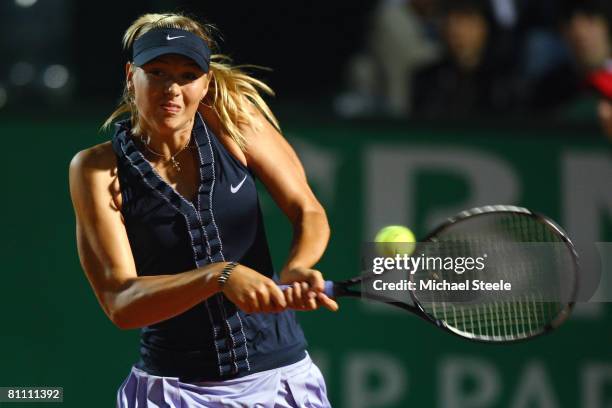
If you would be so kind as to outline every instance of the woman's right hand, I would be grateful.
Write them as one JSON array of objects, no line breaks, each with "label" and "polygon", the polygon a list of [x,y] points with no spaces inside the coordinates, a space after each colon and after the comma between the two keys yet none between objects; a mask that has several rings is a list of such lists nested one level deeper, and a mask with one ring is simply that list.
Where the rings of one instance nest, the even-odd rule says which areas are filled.
[{"label": "woman's right hand", "polygon": [[287,306],[284,294],[273,280],[244,265],[237,265],[231,273],[222,290],[223,294],[240,309],[247,313],[270,312],[279,312],[284,310]]}]

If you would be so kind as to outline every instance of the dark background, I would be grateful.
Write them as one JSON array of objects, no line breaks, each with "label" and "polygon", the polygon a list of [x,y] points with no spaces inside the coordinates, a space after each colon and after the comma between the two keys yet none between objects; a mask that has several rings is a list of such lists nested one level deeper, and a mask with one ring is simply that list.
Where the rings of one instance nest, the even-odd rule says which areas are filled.
[{"label": "dark background", "polygon": [[[0,3],[2,62],[0,69],[0,80],[7,77],[11,62],[29,60],[40,66],[49,63],[63,63],[69,68],[74,81],[70,97],[63,101],[63,109],[88,107],[92,104],[106,106],[120,95],[124,79],[124,65],[130,56],[121,46],[123,32],[136,17],[147,12],[180,11],[216,25],[220,32],[219,41],[221,52],[233,58],[235,64],[251,64],[271,68],[272,72],[258,71],[257,75],[276,90],[279,101],[310,101],[323,97],[329,98],[343,82],[343,64],[347,57],[360,47],[363,29],[371,2],[336,1],[330,4],[305,1],[236,2],[232,3],[196,1],[108,1],[102,6],[97,3],[55,0],[48,0],[27,8],[18,7],[12,0]],[[15,91],[15,102],[9,93],[8,107],[15,112],[27,107],[60,108],[43,100],[27,99],[21,95],[23,88]],[[39,96],[42,91],[32,84],[26,93]]]}]

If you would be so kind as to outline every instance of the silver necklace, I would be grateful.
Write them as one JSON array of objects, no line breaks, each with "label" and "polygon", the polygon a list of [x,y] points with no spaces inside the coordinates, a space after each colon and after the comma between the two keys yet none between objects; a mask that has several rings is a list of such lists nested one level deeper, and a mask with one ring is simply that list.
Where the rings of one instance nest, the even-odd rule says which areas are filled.
[{"label": "silver necklace", "polygon": [[144,138],[144,135],[141,135],[141,141],[148,151],[157,156],[162,158],[166,161],[170,161],[177,172],[181,172],[180,164],[175,158],[189,145],[191,141],[193,136],[191,135],[186,144],[177,152],[168,159],[166,159],[166,156],[155,151],[149,147],[150,137]]}]

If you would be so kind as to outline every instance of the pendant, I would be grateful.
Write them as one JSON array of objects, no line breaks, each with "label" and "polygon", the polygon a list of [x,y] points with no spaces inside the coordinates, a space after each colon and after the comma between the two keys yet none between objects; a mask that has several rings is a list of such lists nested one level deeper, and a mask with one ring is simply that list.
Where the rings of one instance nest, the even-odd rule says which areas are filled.
[{"label": "pendant", "polygon": [[181,170],[180,165],[178,161],[176,161],[174,157],[171,157],[171,161],[173,166],[176,170],[178,172],[182,171]]}]

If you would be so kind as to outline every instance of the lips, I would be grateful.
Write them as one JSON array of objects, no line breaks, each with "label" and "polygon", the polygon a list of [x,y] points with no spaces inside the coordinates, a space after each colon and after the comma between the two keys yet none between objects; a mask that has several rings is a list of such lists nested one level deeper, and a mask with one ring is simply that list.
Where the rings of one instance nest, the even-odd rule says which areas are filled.
[{"label": "lips", "polygon": [[165,103],[160,105],[162,109],[168,112],[178,113],[181,109],[180,105],[179,105],[169,102]]}]

